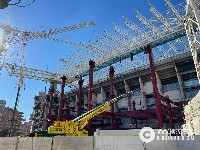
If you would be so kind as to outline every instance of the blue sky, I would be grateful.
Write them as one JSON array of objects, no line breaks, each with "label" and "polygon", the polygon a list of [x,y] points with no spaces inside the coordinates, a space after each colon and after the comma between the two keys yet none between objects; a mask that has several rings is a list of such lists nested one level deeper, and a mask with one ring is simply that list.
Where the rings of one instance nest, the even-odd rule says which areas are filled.
[{"label": "blue sky", "polygon": [[[14,15],[10,20],[10,26],[18,28],[33,31],[39,31],[63,27],[93,21],[97,25],[73,31],[70,31],[66,33],[57,35],[57,38],[69,40],[75,42],[80,42],[87,43],[90,39],[94,39],[94,32],[97,33],[102,34],[102,28],[113,31],[112,22],[122,26],[123,22],[121,15],[125,16],[137,24],[140,23],[136,20],[133,8],[139,11],[148,18],[151,16],[146,0],[58,0],[37,0],[31,5],[24,8],[20,8],[15,6],[11,6],[3,10],[0,10],[0,20],[4,21],[8,19],[8,16],[4,14],[10,12]],[[75,47],[52,41],[45,39],[36,39],[28,42],[25,48],[25,66],[42,70],[46,70],[48,64],[48,71],[53,72],[57,72],[60,65],[59,58],[67,58],[66,55],[69,56],[71,51],[76,51]],[[22,87],[18,106],[18,110],[24,112],[24,116],[28,119],[33,107],[34,95],[43,90],[46,84],[45,82],[31,79],[24,79],[25,89]],[[5,69],[2,69],[0,77],[0,99],[5,99],[7,102],[7,106],[14,107],[17,90],[18,78],[9,76]],[[164,0],[148,0],[157,10],[161,11],[166,10]],[[20,49],[20,44],[17,44],[10,46],[8,53],[9,54],[16,50]],[[19,64],[19,58],[15,55],[7,62],[11,63],[15,63]],[[171,3],[176,4],[183,2],[183,0],[171,0]],[[46,87],[50,87],[48,83]]]}]

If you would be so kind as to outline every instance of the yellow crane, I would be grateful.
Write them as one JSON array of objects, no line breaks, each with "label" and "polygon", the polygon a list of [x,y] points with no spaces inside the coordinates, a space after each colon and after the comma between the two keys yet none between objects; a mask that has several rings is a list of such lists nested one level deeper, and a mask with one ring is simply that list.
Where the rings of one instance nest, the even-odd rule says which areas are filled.
[{"label": "yellow crane", "polygon": [[[88,136],[88,131],[87,131],[84,129],[90,120],[91,119],[100,114],[110,109],[111,108],[111,104],[115,103],[131,94],[133,92],[129,92],[124,94],[123,94],[120,96],[110,100],[103,104],[97,107],[93,108],[93,109],[70,121],[54,121],[53,126],[48,127],[48,134],[52,136],[55,135],[75,136]],[[37,135],[38,134],[34,135],[37,136]]]}]

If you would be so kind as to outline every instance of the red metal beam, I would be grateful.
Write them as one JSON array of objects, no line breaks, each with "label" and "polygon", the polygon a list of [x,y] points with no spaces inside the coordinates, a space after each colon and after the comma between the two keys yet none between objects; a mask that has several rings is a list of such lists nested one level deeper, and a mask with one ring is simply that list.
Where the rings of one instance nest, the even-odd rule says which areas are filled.
[{"label": "red metal beam", "polygon": [[151,110],[136,110],[124,112],[116,112],[115,115],[117,117],[131,117],[135,119],[143,119],[141,118],[145,119],[149,119],[156,118],[155,112],[157,111],[154,109]]},{"label": "red metal beam", "polygon": [[148,46],[144,49],[147,51],[145,52],[149,54],[149,58],[150,66],[152,81],[153,87],[154,96],[155,100],[156,112],[157,117],[158,125],[159,128],[163,128],[163,121],[162,116],[161,103],[159,99],[159,95],[156,76],[155,69],[155,67],[153,58],[152,47],[150,45],[146,45]]},{"label": "red metal beam", "polygon": [[79,92],[78,97],[77,108],[78,106],[77,111],[77,116],[80,116],[81,114],[81,104],[83,99],[82,98],[82,87],[84,80],[83,81],[81,77],[79,81],[78,80],[79,88]]},{"label": "red metal beam", "polygon": [[60,100],[59,105],[58,116],[57,120],[60,121],[62,121],[62,112],[64,101],[64,90],[66,79],[67,79],[66,76],[62,76],[64,77],[61,77],[62,81],[61,89]]},{"label": "red metal beam", "polygon": [[174,129],[174,122],[172,113],[171,108],[172,110],[171,106],[170,101],[168,98],[167,105],[168,109],[168,113],[170,125],[171,128]]},{"label": "red metal beam", "polygon": [[[113,99],[115,97],[114,92],[114,83],[113,85],[114,74],[115,70],[114,72],[114,67],[112,66],[110,66],[109,77],[110,75],[110,99]],[[111,127],[114,128],[115,127],[114,124],[114,114],[115,116],[114,111],[114,104],[115,103],[111,104]]]},{"label": "red metal beam", "polygon": [[[92,109],[92,100],[93,86],[93,69],[95,66],[95,62],[91,60],[89,62],[90,69],[89,67],[89,84],[88,99],[88,111]],[[89,122],[87,126],[89,136],[90,134],[91,136],[91,122]]]}]

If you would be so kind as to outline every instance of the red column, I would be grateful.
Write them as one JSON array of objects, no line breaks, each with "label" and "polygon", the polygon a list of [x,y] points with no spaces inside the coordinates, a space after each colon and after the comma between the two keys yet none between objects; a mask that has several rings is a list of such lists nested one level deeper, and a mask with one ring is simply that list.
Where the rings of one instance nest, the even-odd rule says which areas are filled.
[{"label": "red column", "polygon": [[168,115],[169,117],[170,128],[173,129],[174,129],[174,122],[172,113],[171,108],[170,99],[167,99]]},{"label": "red column", "polygon": [[82,98],[82,87],[84,80],[83,81],[81,77],[79,81],[78,80],[79,88],[78,100],[77,105],[77,116],[80,116],[81,114],[81,103],[83,99]]},{"label": "red column", "polygon": [[[88,99],[88,111],[92,109],[92,100],[93,86],[93,69],[95,66],[95,62],[91,60],[89,62],[90,69],[89,67],[89,84]],[[88,132],[89,130],[89,135],[91,135],[91,122],[89,122],[87,126]]]},{"label": "red column", "polygon": [[62,81],[61,89],[60,100],[59,105],[58,116],[57,120],[60,121],[62,121],[62,111],[64,100],[64,90],[66,79],[67,79],[66,76],[62,76],[64,77],[61,77]]},{"label": "red column", "polygon": [[[110,75],[110,99],[113,99],[115,97],[114,92],[114,86],[113,82],[114,74],[114,70],[113,66],[110,66],[109,77]],[[115,103],[111,104],[111,127],[114,128],[115,127],[114,124],[114,104]]]},{"label": "red column", "polygon": [[153,87],[154,96],[155,100],[156,112],[157,117],[158,125],[159,128],[163,128],[162,112],[161,109],[161,102],[160,102],[158,89],[156,76],[154,62],[153,58],[152,47],[150,45],[146,45],[148,46],[144,49],[147,51],[145,52],[149,54],[149,58],[150,66],[152,81]]}]

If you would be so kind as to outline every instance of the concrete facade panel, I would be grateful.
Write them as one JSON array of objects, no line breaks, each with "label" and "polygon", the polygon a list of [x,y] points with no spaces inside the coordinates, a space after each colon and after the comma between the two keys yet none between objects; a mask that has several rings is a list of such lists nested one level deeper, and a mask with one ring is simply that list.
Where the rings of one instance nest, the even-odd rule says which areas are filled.
[{"label": "concrete facade panel", "polygon": [[169,96],[169,99],[174,100],[172,101],[177,102],[181,100],[181,94],[180,90],[175,90],[171,91],[168,91],[163,93],[164,98],[165,96]]},{"label": "concrete facade panel", "polygon": [[144,83],[144,92],[148,94],[153,93],[153,86],[151,81],[149,82]]}]

